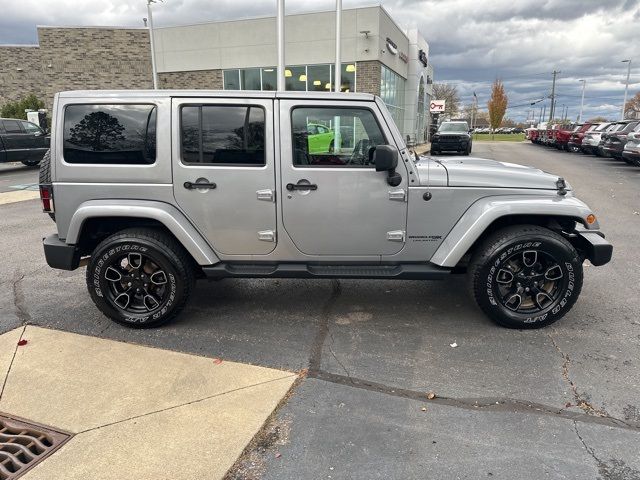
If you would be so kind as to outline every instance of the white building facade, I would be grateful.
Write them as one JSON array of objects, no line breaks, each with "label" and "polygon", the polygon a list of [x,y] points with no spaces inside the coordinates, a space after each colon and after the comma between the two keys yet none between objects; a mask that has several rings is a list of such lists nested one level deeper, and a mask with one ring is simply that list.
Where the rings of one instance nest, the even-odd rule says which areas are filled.
[{"label": "white building facade", "polygon": [[[403,31],[382,6],[342,10],[341,51],[342,68],[340,90],[372,93],[381,97],[387,105],[399,128],[410,141],[420,143],[425,141],[429,119],[428,106],[432,95],[433,69],[429,61],[429,45],[417,30]],[[276,90],[276,17],[260,18],[159,28],[154,29],[156,62],[161,88],[202,88],[236,90]],[[335,11],[303,14],[285,16],[285,81],[287,90],[310,91],[333,91],[335,51]]]}]

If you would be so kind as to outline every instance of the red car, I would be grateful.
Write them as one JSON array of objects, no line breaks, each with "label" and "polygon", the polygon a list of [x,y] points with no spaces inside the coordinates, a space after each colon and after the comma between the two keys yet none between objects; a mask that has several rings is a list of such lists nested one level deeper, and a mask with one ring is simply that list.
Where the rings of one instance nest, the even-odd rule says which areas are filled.
[{"label": "red car", "polygon": [[571,137],[571,134],[575,131],[576,127],[574,124],[560,124],[553,130],[554,146],[559,149],[564,150],[568,150],[568,144]]},{"label": "red car", "polygon": [[571,134],[568,144],[568,150],[572,152],[577,153],[581,151],[582,143],[584,137],[586,133],[595,129],[600,123],[588,123],[588,122],[582,125],[578,125]]}]

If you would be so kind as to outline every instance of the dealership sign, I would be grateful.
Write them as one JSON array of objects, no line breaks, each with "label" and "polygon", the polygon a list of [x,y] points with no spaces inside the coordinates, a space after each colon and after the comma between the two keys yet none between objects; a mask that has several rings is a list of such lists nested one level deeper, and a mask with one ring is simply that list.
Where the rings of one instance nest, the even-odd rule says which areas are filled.
[{"label": "dealership sign", "polygon": [[445,100],[432,100],[430,104],[430,112],[433,113],[441,113],[445,111]]}]

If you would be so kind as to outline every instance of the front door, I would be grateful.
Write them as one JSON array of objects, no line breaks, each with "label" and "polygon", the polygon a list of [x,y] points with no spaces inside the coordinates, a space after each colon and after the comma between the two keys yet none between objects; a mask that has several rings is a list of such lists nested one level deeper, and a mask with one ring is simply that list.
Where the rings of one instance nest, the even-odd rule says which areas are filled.
[{"label": "front door", "polygon": [[274,250],[277,242],[273,131],[273,101],[262,99],[172,99],[174,195],[179,206],[207,239],[215,251],[224,255],[264,255]]},{"label": "front door", "polygon": [[[376,114],[376,104],[369,102],[351,102],[346,106],[340,106],[338,101],[332,106],[322,106],[310,101],[280,100],[281,145],[281,199],[284,228],[299,250],[308,255],[355,256],[392,255],[404,248],[407,216],[406,194],[408,186],[406,169],[401,160],[397,168],[403,180],[398,186],[390,186],[387,181],[387,172],[377,172],[371,160],[372,149],[381,144],[393,144],[390,132]],[[331,131],[331,138],[326,138],[327,131]]]}]

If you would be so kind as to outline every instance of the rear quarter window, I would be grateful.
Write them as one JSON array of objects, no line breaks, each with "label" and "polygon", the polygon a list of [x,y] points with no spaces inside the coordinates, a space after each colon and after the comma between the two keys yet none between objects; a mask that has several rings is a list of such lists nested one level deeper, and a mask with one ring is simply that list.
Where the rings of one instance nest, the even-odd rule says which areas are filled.
[{"label": "rear quarter window", "polygon": [[154,163],[156,158],[156,123],[157,109],[155,105],[139,104],[101,104],[97,105],[81,104],[66,106],[64,118],[64,159],[67,163],[76,164],[150,165]]}]

